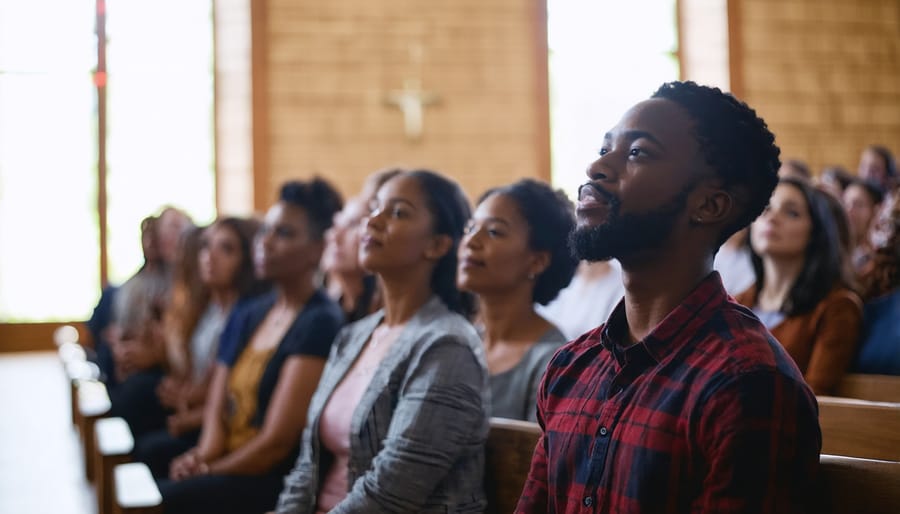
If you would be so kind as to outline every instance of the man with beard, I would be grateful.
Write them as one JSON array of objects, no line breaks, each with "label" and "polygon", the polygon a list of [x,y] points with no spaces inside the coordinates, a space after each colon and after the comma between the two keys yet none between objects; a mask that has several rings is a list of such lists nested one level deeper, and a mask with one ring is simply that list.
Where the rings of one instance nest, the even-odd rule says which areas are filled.
[{"label": "man with beard", "polygon": [[806,511],[821,446],[816,400],[790,357],[753,314],[729,298],[713,265],[714,254],[726,239],[760,215],[777,181],[779,149],[765,123],[745,104],[718,90],[689,82],[664,84],[649,100],[636,104],[606,136],[597,160],[587,170],[589,181],[579,189],[578,224],[569,241],[576,256],[590,261],[618,259],[622,266],[626,296],[604,324],[560,349],[549,364],[538,397],[538,418],[543,430],[516,512],[577,512],[642,513],[718,512],[790,513]]}]

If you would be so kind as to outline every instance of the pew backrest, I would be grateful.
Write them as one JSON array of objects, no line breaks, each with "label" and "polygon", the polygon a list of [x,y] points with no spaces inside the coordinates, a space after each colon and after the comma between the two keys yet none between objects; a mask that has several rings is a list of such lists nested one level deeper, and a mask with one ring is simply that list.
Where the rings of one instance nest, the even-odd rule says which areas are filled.
[{"label": "pew backrest", "polygon": [[900,402],[900,376],[896,376],[868,374],[848,374],[843,377],[835,391],[834,396],[882,402]]},{"label": "pew backrest", "polygon": [[820,460],[820,473],[816,501],[816,512],[828,514],[900,514],[900,462],[892,462],[831,455],[821,455]]},{"label": "pew backrest", "polygon": [[818,398],[819,408],[819,419],[822,432],[822,452],[826,454],[892,461],[900,461],[900,403],[876,402],[852,399],[821,396]]},{"label": "pew backrest", "polygon": [[529,472],[533,452],[541,434],[541,429],[536,423],[499,418],[491,418],[486,450],[485,486],[488,501],[487,514],[507,514],[513,512]]}]

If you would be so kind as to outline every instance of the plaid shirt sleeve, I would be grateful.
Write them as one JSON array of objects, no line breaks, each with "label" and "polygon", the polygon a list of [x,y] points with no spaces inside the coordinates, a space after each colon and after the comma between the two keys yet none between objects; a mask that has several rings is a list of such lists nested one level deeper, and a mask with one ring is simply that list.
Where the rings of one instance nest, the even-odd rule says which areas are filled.
[{"label": "plaid shirt sleeve", "polygon": [[698,423],[697,442],[707,464],[701,490],[691,506],[691,513],[803,513],[812,495],[810,478],[816,475],[818,460],[807,456],[818,456],[821,439],[808,436],[820,432],[815,418],[797,414],[807,411],[810,402],[814,402],[805,386],[781,374],[755,372],[734,377],[710,392]]}]

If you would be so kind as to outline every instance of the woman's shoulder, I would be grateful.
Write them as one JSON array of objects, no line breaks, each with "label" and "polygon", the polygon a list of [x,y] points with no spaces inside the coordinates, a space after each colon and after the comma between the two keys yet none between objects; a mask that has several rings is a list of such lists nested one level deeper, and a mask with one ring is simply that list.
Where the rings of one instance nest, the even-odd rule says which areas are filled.
[{"label": "woman's shoulder", "polygon": [[734,300],[739,304],[749,308],[753,308],[756,302],[757,288],[755,284],[741,292],[734,295]]},{"label": "woman's shoulder", "polygon": [[863,304],[861,298],[856,292],[849,288],[844,286],[838,285],[831,290],[820,302],[817,310],[822,311],[833,308],[848,308],[857,311],[861,314],[863,309]]},{"label": "woman's shoulder", "polygon": [[517,367],[521,366],[530,369],[536,366],[541,368],[545,367],[552,357],[568,340],[557,327],[553,326],[542,335],[535,344],[530,347],[525,354]]},{"label": "woman's shoulder", "polygon": [[234,306],[232,312],[238,316],[249,317],[256,317],[265,315],[274,304],[277,296],[273,290],[259,295],[241,298]]},{"label": "woman's shoulder", "polygon": [[475,347],[481,347],[481,340],[470,321],[461,315],[452,311],[437,297],[432,297],[409,322],[409,328],[419,334],[418,339],[424,344],[433,343],[439,341],[453,341]]}]

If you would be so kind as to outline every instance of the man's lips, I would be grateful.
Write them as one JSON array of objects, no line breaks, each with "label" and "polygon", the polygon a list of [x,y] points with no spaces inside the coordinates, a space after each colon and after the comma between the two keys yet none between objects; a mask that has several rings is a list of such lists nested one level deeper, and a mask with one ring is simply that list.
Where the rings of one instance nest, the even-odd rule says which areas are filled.
[{"label": "man's lips", "polygon": [[614,198],[611,194],[591,183],[586,183],[579,187],[578,194],[578,199],[577,210],[589,210],[601,208],[608,208],[613,203]]}]

